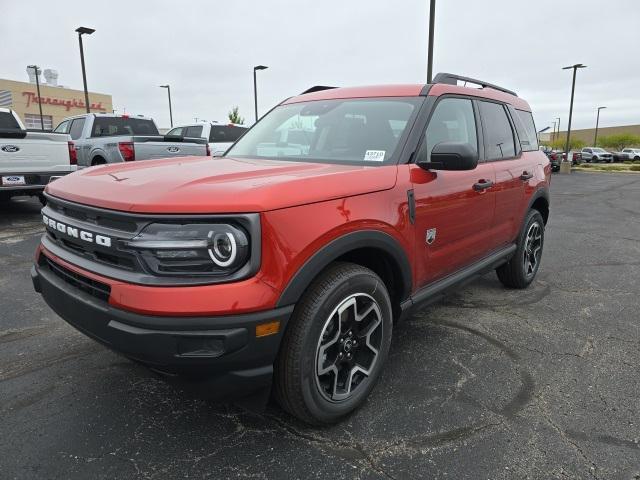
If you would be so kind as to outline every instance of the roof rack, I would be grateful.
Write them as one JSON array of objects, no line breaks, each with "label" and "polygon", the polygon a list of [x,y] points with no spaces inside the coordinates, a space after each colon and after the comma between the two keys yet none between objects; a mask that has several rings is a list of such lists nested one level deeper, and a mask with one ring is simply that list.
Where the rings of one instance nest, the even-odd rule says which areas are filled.
[{"label": "roof rack", "polygon": [[489,88],[503,92],[517,97],[517,94],[515,92],[499,86],[480,80],[449,73],[438,73],[434,78],[432,82],[433,84],[438,83],[442,84],[457,85],[458,81],[468,82],[482,86],[484,88]]},{"label": "roof rack", "polygon": [[326,86],[316,85],[318,86],[313,86],[302,92],[301,92],[300,96],[301,95],[325,90],[334,89],[338,87],[330,86]]}]

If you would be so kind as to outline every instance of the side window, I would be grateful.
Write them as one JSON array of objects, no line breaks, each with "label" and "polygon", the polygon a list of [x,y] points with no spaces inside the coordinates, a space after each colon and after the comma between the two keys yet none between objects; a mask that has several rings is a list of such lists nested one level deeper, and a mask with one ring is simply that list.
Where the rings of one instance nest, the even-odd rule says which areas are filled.
[{"label": "side window", "polygon": [[425,158],[429,162],[434,145],[444,142],[462,142],[470,144],[477,152],[478,146],[476,124],[471,100],[459,98],[445,98],[438,102],[432,115],[424,135],[418,154],[419,159]]},{"label": "side window", "polygon": [[538,148],[538,141],[534,121],[531,112],[520,110],[515,110],[515,114],[514,121],[520,142],[522,151],[536,151]]},{"label": "side window", "polygon": [[70,127],[69,133],[72,139],[76,140],[81,137],[83,129],[85,123],[85,119],[84,117],[82,118],[74,119],[71,124],[71,129]]},{"label": "side window", "polygon": [[487,160],[499,160],[515,157],[515,145],[513,132],[504,107],[503,105],[495,103],[479,101],[483,125],[485,150]]},{"label": "side window", "polygon": [[203,128],[203,126],[191,126],[186,128],[186,133],[184,133],[185,138],[186,137],[193,137],[197,138],[201,137]]},{"label": "side window", "polygon": [[69,126],[70,122],[68,121],[63,121],[55,128],[54,133],[65,133],[63,134],[69,133]]},{"label": "side window", "polygon": [[167,134],[168,135],[183,136],[186,129],[185,127],[178,127],[169,131]]}]

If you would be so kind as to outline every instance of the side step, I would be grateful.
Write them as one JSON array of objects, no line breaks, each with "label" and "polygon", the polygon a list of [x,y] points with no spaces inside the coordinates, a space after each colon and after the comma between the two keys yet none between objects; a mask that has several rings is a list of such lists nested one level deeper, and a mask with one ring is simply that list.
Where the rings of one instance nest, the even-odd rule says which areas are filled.
[{"label": "side step", "polygon": [[437,281],[422,288],[416,292],[401,304],[402,312],[402,317],[404,317],[408,311],[417,306],[425,306],[435,302],[444,297],[449,290],[492,270],[505,263],[509,260],[517,248],[515,244],[511,244],[480,260],[473,264]]}]

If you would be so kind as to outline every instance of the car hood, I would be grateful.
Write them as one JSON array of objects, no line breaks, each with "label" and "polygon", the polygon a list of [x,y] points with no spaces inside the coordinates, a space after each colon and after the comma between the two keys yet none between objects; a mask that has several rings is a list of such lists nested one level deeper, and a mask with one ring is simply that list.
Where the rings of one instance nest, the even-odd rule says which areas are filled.
[{"label": "car hood", "polygon": [[395,185],[397,166],[360,166],[239,158],[184,157],[168,159],[116,164],[87,168],[54,181],[47,186],[46,193],[77,203],[116,210],[144,213],[224,213],[259,212],[390,189]]}]

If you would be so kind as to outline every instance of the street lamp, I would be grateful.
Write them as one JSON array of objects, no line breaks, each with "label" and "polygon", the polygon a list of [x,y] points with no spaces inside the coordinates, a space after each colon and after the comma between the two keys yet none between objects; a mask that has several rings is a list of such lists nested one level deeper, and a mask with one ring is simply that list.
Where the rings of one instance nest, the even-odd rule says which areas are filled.
[{"label": "street lamp", "polygon": [[36,82],[37,91],[38,99],[39,112],[40,116],[41,130],[44,131],[44,125],[42,107],[42,103],[39,82],[39,74],[40,68],[36,65],[28,65],[27,68],[30,68],[34,70]]},{"label": "street lamp", "polygon": [[431,83],[432,79],[433,50],[434,36],[435,10],[435,0],[430,0],[429,32],[428,56],[427,73],[427,83]]},{"label": "street lamp", "polygon": [[257,95],[257,88],[256,71],[260,70],[264,70],[268,68],[267,66],[262,65],[258,65],[253,67],[254,92],[255,117],[255,121],[257,122],[258,120],[258,116]]},{"label": "street lamp", "polygon": [[560,117],[557,117],[557,131],[556,140],[559,139],[560,127]]},{"label": "street lamp", "polygon": [[573,71],[572,87],[570,105],[570,110],[569,115],[567,135],[565,151],[566,153],[566,161],[569,165],[569,168],[565,167],[566,173],[570,172],[570,166],[569,151],[570,139],[572,116],[573,103],[574,99],[575,83],[577,69],[586,68],[586,66],[582,64],[576,64],[571,66],[563,67],[563,70],[568,70],[572,69]]},{"label": "street lamp", "polygon": [[166,84],[168,85],[161,85],[158,87],[162,88],[166,88],[168,93],[169,110],[170,116],[170,124],[171,128],[173,128],[172,111],[172,104],[170,90],[170,85]]},{"label": "street lamp", "polygon": [[78,34],[80,53],[83,79],[86,110],[87,113],[90,113],[90,108],[88,92],[84,57],[82,35],[85,34],[90,35],[94,33],[95,29],[90,28],[86,27],[80,27],[75,30]]},{"label": "street lamp", "polygon": [[553,133],[552,135],[551,142],[555,141],[556,137],[556,121],[553,121]]},{"label": "street lamp", "polygon": [[594,141],[593,147],[597,147],[597,138],[598,132],[599,120],[600,110],[608,108],[606,106],[602,106],[597,108],[597,118],[595,130]]}]

